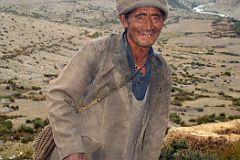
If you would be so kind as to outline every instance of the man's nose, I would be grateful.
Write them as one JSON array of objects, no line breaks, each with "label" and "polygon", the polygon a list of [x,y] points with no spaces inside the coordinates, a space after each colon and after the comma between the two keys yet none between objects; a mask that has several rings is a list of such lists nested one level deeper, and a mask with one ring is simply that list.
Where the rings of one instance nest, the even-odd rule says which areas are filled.
[{"label": "man's nose", "polygon": [[145,23],[146,23],[147,29],[150,30],[154,28],[154,25],[150,16],[148,16]]}]

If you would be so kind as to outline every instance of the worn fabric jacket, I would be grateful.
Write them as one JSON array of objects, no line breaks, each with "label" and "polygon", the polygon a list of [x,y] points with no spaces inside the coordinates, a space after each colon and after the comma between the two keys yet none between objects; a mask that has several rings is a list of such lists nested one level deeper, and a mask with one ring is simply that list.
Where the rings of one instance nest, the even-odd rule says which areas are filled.
[{"label": "worn fabric jacket", "polygon": [[[53,130],[54,138],[59,156],[59,160],[73,153],[86,153],[89,160],[126,160],[126,152],[128,141],[128,136],[130,131],[131,99],[131,90],[128,84],[115,92],[111,93],[112,88],[116,88],[121,84],[126,82],[131,76],[124,47],[122,40],[122,34],[112,34],[110,36],[91,41],[80,50],[62,72],[50,90],[48,95],[49,109],[49,117],[51,126]],[[155,53],[151,60],[152,62],[151,76],[148,95],[146,102],[146,111],[142,123],[142,127],[140,135],[135,146],[135,155],[134,160],[158,160],[169,117],[169,108],[171,85],[171,72],[169,67],[160,54]],[[77,114],[76,109],[89,103],[96,98],[110,92],[111,94],[107,97],[83,112]]]}]

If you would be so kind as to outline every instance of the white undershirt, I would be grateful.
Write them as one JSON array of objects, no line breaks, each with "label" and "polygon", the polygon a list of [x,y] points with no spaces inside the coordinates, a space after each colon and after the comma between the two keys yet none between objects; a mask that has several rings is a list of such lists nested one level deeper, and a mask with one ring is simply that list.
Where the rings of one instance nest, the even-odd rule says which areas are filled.
[{"label": "white undershirt", "polygon": [[148,93],[148,87],[144,98],[144,99],[140,101],[136,99],[133,93],[132,94],[132,104],[131,121],[131,126],[129,134],[127,150],[127,160],[133,160],[134,156],[135,147],[137,142],[137,140],[141,131],[141,127],[143,118],[144,116],[146,105],[146,101]]}]

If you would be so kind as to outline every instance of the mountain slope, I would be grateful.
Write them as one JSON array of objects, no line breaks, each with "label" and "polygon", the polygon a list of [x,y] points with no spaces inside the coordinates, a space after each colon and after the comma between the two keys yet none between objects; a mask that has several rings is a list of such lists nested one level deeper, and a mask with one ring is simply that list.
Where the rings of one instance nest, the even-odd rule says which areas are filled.
[{"label": "mountain slope", "polygon": [[213,10],[219,11],[219,10],[228,14],[230,15],[228,16],[234,17],[236,19],[240,20],[240,0],[216,0],[216,1],[213,8],[215,9]]},{"label": "mountain slope", "polygon": [[191,9],[199,5],[204,4],[211,2],[213,1],[210,0],[168,0],[170,6],[174,8],[180,8],[187,9]]},{"label": "mountain slope", "polygon": [[225,9],[230,9],[240,7],[240,0],[217,0],[215,3],[216,6],[222,9],[227,10]]}]

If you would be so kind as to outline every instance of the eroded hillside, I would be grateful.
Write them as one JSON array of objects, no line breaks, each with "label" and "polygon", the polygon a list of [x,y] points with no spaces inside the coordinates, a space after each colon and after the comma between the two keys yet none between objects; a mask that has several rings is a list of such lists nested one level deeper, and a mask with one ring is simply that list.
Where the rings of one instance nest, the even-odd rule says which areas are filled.
[{"label": "eroded hillside", "polygon": [[[19,1],[15,0],[0,0],[0,100],[0,128],[1,132],[0,149],[1,155],[8,157],[15,155],[30,157],[32,153],[30,144],[36,133],[40,131],[43,126],[47,124],[47,113],[46,94],[51,84],[68,62],[87,41],[93,39],[123,31],[117,18],[113,0],[105,0],[93,1],[78,0],[74,1],[46,0],[41,1],[37,0],[30,1],[26,0]],[[185,139],[201,145],[205,143],[212,144],[216,147],[226,141],[231,142],[239,139],[239,132],[234,125],[238,126],[239,121],[229,121],[240,118],[240,57],[239,53],[240,47],[240,39],[234,29],[237,22],[234,18],[223,17],[193,12],[191,8],[203,4],[207,4],[211,1],[204,0],[200,1],[193,0],[183,1],[178,0],[176,6],[187,5],[189,8],[171,6],[169,18],[164,27],[161,35],[154,47],[158,50],[172,67],[172,73],[173,84],[171,106],[171,121],[176,125],[189,127],[184,128],[176,127],[171,129],[167,138]],[[214,121],[216,123],[192,127],[191,126]],[[221,121],[226,122],[221,125]]]}]

